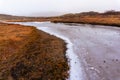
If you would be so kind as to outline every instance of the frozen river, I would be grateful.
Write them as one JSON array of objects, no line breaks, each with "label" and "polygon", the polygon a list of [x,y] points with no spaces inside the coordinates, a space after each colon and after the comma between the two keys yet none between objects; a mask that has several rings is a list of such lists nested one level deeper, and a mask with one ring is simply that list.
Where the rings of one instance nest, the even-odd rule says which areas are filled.
[{"label": "frozen river", "polygon": [[[50,34],[56,35],[56,36],[61,38],[65,40],[69,44],[70,42],[72,46],[69,48],[72,48],[73,49],[68,51],[69,55],[73,53],[76,55],[71,55],[72,58],[76,57],[74,63],[71,62],[71,65],[73,65],[71,76],[70,80],[120,80],[120,28],[107,26],[91,25],[73,24],[59,24],[61,23],[56,24],[48,22],[24,22],[21,24],[35,26],[39,29],[44,31]],[[70,45],[68,45],[68,49],[69,47]]]}]

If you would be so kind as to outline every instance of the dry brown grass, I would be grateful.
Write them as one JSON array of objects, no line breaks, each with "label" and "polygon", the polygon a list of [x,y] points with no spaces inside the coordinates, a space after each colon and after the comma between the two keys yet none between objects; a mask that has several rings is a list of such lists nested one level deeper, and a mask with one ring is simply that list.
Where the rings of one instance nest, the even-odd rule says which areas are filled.
[{"label": "dry brown grass", "polygon": [[10,24],[1,24],[0,27],[1,32],[0,33],[1,37],[0,35],[0,79],[3,80],[64,80],[68,77],[68,73],[67,72],[69,68],[68,67],[67,60],[65,56],[65,52],[66,48],[65,47],[65,43],[60,39],[53,36],[51,36],[41,31],[40,31],[33,27],[27,26],[16,25]]},{"label": "dry brown grass", "polygon": [[27,22],[40,21],[38,22],[45,21],[50,21],[51,18],[54,18],[52,17],[33,17],[19,16],[15,16],[3,14],[0,14],[0,20],[8,22]]},{"label": "dry brown grass", "polygon": [[[0,34],[0,41],[3,40],[9,40],[7,39],[18,41],[22,40],[23,38],[24,37],[31,33],[32,31],[32,29],[27,27],[23,27],[23,29],[21,26],[17,25],[11,25],[9,24],[5,26],[0,26],[0,31],[1,29]],[[8,26],[9,26],[9,27],[8,28]]]},{"label": "dry brown grass", "polygon": [[97,25],[95,24],[100,25],[109,25],[116,26],[120,26],[120,15],[76,15],[78,16],[74,15],[73,17],[73,14],[71,18],[71,16],[67,17],[61,17],[51,20],[51,22],[56,22],[69,23],[77,23],[88,24],[92,24],[95,25],[93,24]]},{"label": "dry brown grass", "polygon": [[32,31],[32,28],[24,27],[23,28],[19,25],[4,24],[1,24],[0,27],[0,54],[1,54],[0,58],[1,62],[3,60],[5,60],[20,48],[23,43],[23,42]]}]

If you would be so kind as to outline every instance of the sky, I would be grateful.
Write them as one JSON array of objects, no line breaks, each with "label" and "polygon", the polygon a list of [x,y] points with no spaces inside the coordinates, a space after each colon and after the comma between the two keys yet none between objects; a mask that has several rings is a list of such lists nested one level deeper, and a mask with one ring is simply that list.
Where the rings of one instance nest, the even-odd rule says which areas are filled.
[{"label": "sky", "polygon": [[0,13],[4,14],[21,15],[29,15],[27,16],[31,15],[36,16],[36,15],[41,16],[47,16],[60,14],[65,13],[76,13],[83,12],[94,11],[103,12],[109,10],[115,10],[120,11],[120,0],[0,0]]}]

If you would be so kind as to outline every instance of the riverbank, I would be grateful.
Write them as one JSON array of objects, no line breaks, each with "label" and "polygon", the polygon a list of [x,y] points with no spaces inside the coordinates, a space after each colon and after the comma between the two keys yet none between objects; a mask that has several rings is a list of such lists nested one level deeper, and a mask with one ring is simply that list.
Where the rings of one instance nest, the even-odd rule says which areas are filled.
[{"label": "riverbank", "polygon": [[120,13],[115,12],[111,12],[107,13],[108,12],[104,13],[90,12],[86,12],[86,13],[72,14],[67,14],[59,17],[55,19],[51,20],[51,22],[58,23],[76,23],[85,24],[100,25],[115,26],[120,27]]},{"label": "riverbank", "polygon": [[69,68],[69,76],[68,80],[85,80],[86,79],[85,76],[83,69],[83,68],[79,59],[78,58],[78,54],[77,56],[73,49],[73,42],[72,44],[71,39],[68,38],[68,37],[61,34],[60,34],[62,31],[62,29],[60,33],[59,34],[59,30],[53,30],[57,28],[55,27],[63,28],[61,27],[68,28],[63,26],[65,25],[59,26],[59,25],[48,22],[19,22],[21,23],[18,22],[17,24],[27,25],[34,26],[38,29],[50,34],[51,35],[53,35],[63,40],[64,40],[67,45],[65,46],[67,47],[66,54],[67,59],[68,58],[70,70]]},{"label": "riverbank", "polygon": [[54,18],[52,17],[35,17],[21,16],[10,15],[4,14],[0,14],[0,21],[11,22],[32,22],[36,21],[41,22],[46,21],[50,21],[50,19]]},{"label": "riverbank", "polygon": [[20,16],[16,16],[10,15],[0,14],[0,19],[1,21],[12,22],[39,22],[50,21],[56,23],[74,23],[85,24],[100,25],[111,26],[115,26],[120,27],[120,12],[118,11],[119,12],[115,11],[109,11],[102,13],[100,13],[92,11],[90,12],[85,12],[73,14],[67,14],[59,16],[51,17],[32,17]]},{"label": "riverbank", "polygon": [[0,31],[1,29],[0,36],[0,79],[5,80],[19,80],[23,79],[27,80],[31,80],[35,79],[35,80],[39,79],[44,80],[65,80],[67,77],[68,79],[68,71],[69,69],[67,60],[65,54],[66,49],[64,41],[54,36],[49,35],[46,33],[36,29],[35,27],[25,26],[14,24],[10,24],[0,23]]}]

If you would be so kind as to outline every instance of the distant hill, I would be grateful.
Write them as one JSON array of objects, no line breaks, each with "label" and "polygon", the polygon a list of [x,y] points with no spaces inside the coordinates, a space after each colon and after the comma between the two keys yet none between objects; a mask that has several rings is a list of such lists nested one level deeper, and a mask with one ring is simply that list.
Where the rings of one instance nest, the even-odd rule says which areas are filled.
[{"label": "distant hill", "polygon": [[85,24],[100,25],[104,25],[115,26],[119,26],[120,28],[120,11],[109,10],[111,11],[107,11],[103,13],[96,12],[92,11],[88,12],[77,13],[73,14],[74,13],[70,14],[66,14],[61,16],[57,18],[52,20],[51,22],[58,23],[76,23]]},{"label": "distant hill", "polygon": [[22,19],[26,17],[20,16],[16,16],[5,14],[0,14],[0,20],[5,20],[18,19]]},{"label": "distant hill", "polygon": [[0,14],[0,20],[9,21],[21,21],[19,22],[24,21],[47,21],[51,18],[49,17],[32,17],[20,16],[16,16],[4,14]]},{"label": "distant hill", "polygon": [[[79,23],[79,19],[85,17],[89,17],[90,18],[95,17],[93,18],[98,17],[104,18],[110,16],[108,17],[112,17],[116,18],[120,17],[120,11],[108,10],[110,11],[107,11],[103,13],[101,13],[93,11],[88,12],[76,13],[71,13],[63,15],[59,15],[61,14],[64,14],[62,13],[58,14],[56,12],[56,15],[58,15],[58,16],[55,17],[55,13],[54,12],[54,16],[48,17],[37,17],[38,16],[43,14],[42,12],[41,14],[39,13],[33,14],[33,17],[32,16],[30,17],[26,16],[28,17],[24,16],[16,16],[4,14],[0,14],[0,20],[11,21],[23,22],[28,21],[52,21],[60,19],[60,18],[64,19],[68,18],[66,19],[72,18],[70,19],[76,18],[78,21]],[[52,15],[52,13],[50,14],[46,14],[48,13],[44,14],[45,15]],[[35,16],[34,15],[36,15],[36,18]]]},{"label": "distant hill", "polygon": [[96,12],[92,11],[88,12],[76,13],[73,14],[73,13],[66,14],[59,17],[77,17],[90,16],[101,15],[102,16],[106,15],[104,16],[109,15],[120,15],[120,11],[108,10],[110,11],[107,11],[103,13]]}]

